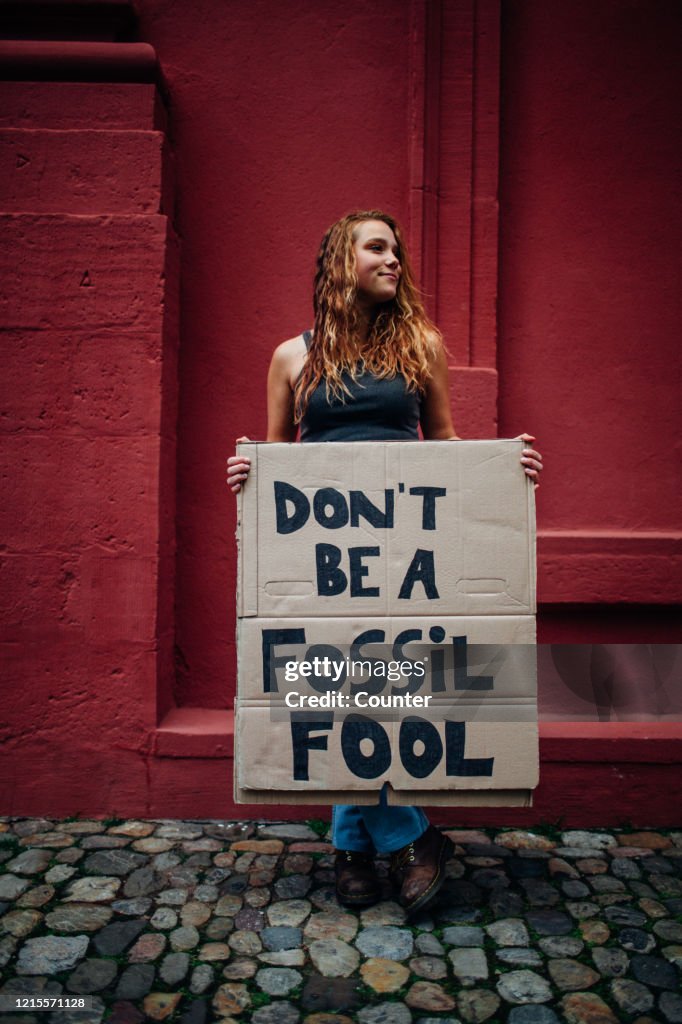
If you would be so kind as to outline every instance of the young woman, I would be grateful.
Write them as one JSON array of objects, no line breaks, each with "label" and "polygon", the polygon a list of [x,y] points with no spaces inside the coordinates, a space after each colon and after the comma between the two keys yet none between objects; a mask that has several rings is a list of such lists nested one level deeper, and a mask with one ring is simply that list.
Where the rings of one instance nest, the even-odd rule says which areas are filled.
[{"label": "young woman", "polygon": [[[418,440],[419,425],[426,440],[457,440],[450,414],[446,356],[439,331],[426,317],[411,271],[401,231],[395,220],[380,210],[352,213],[334,224],[324,235],[318,257],[314,288],[314,329],[282,343],[274,352],[267,380],[268,442],[293,442],[300,426],[300,442],[371,440]],[[373,861],[374,853],[391,854],[390,877],[407,912],[414,912],[435,896],[444,881],[444,868],[453,844],[430,824],[420,808],[387,806],[383,795],[377,806],[338,806],[333,809],[332,840],[337,851],[335,865],[337,896],[342,905],[368,906],[380,898],[380,888]],[[236,494],[249,475],[249,458],[235,455],[228,459],[228,484]],[[527,447],[520,457],[524,472],[536,483],[542,466],[540,453]],[[533,436],[523,434],[520,439],[532,443]]]}]

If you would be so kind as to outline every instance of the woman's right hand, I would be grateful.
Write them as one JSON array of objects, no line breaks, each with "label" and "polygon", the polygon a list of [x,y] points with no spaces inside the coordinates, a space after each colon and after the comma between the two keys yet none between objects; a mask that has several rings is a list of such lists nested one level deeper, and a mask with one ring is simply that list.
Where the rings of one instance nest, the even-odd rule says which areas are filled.
[{"label": "woman's right hand", "polygon": [[[227,483],[231,490],[236,494],[241,490],[242,485],[246,480],[250,471],[251,465],[250,459],[246,456],[240,455],[237,455],[227,458]],[[245,442],[251,440],[247,437],[241,437],[237,439],[236,443]]]}]

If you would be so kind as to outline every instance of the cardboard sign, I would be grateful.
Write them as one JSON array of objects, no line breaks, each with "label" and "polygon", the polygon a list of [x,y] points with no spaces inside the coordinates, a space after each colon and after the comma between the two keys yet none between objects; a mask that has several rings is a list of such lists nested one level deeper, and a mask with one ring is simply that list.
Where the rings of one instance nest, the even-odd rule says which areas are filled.
[{"label": "cardboard sign", "polygon": [[386,783],[388,803],[527,805],[538,775],[535,651],[535,536],[533,488],[519,465],[522,441],[486,441],[446,443],[242,444],[253,465],[239,502],[238,683],[236,710],[235,797],[240,802],[375,802]]}]

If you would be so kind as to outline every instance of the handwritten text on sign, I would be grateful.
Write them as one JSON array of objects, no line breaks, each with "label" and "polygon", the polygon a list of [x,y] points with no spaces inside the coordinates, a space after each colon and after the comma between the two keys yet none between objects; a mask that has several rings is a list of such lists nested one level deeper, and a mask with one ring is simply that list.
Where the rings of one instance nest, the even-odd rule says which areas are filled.
[{"label": "handwritten text on sign", "polygon": [[[361,526],[361,519],[376,528],[389,530],[395,527],[395,492],[393,488],[384,489],[384,508],[377,507],[362,490],[350,490],[347,497],[335,487],[317,489],[311,502],[302,491],[290,483],[278,480],[274,482],[277,534],[293,534],[304,527],[312,514],[318,525],[329,530]],[[369,572],[364,560],[381,557],[380,546],[353,546],[347,548],[348,570],[342,569],[343,551],[336,544],[316,543],[315,548],[317,590],[318,596],[338,596],[348,589],[351,597],[380,597],[380,587],[362,585]],[[405,573],[398,595],[399,599],[410,600],[415,583],[421,583],[428,599],[438,599],[433,549],[417,548]],[[436,500],[446,496],[447,488],[428,486],[409,487],[408,494],[421,502],[422,530],[436,531]],[[405,484],[399,483],[398,492],[405,493]]]},{"label": "handwritten text on sign", "polygon": [[[424,645],[422,628],[404,629],[388,644],[384,630],[364,630],[350,646],[306,642],[305,628],[262,629],[261,634],[263,694],[279,696],[272,719],[286,718],[290,724],[293,781],[310,780],[310,752],[328,750],[328,733],[341,724],[340,749],[347,769],[359,779],[377,779],[388,771],[396,753],[407,775],[421,780],[444,767],[446,777],[491,777],[495,757],[465,757],[467,726],[462,707],[477,709],[489,694],[495,700],[495,673],[509,669],[512,659],[517,673],[523,653],[517,644],[512,648],[487,645],[469,648],[465,634],[446,637],[443,627],[433,625],[426,634],[433,643]],[[397,743],[392,751],[391,731],[381,723],[398,719]],[[432,712],[430,718],[414,714],[414,709],[426,708]],[[484,669],[477,674],[470,672],[471,665]]]},{"label": "handwritten text on sign", "polygon": [[383,442],[327,444],[249,444],[252,472],[240,502],[240,564],[238,610],[237,788],[242,798],[254,793],[269,803],[278,792],[307,802],[326,791],[337,801],[377,792],[388,782],[390,803],[410,803],[418,793],[438,794],[438,803],[456,803],[464,792],[474,805],[489,802],[486,794],[524,803],[538,773],[534,658],[517,660],[519,646],[534,654],[534,521],[532,500],[518,462],[521,442],[500,440],[451,444]]}]

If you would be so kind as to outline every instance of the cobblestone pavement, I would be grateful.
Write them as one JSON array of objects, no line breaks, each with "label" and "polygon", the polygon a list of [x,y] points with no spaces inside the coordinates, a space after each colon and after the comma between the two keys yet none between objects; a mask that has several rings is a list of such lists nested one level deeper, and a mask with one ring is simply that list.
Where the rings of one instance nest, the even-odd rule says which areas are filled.
[{"label": "cobblestone pavement", "polygon": [[431,909],[407,923],[386,879],[383,902],[361,912],[339,908],[333,889],[333,856],[324,824],[152,820],[106,821],[0,818],[0,993],[30,995],[91,995],[93,1011],[1,1012],[0,1021],[134,1024],[142,1020],[252,1022],[256,1024],[414,1024],[501,1022],[512,1024],[682,1023],[679,967],[682,960],[682,832],[569,831],[549,835],[515,830],[448,830],[456,846],[447,883]]}]

